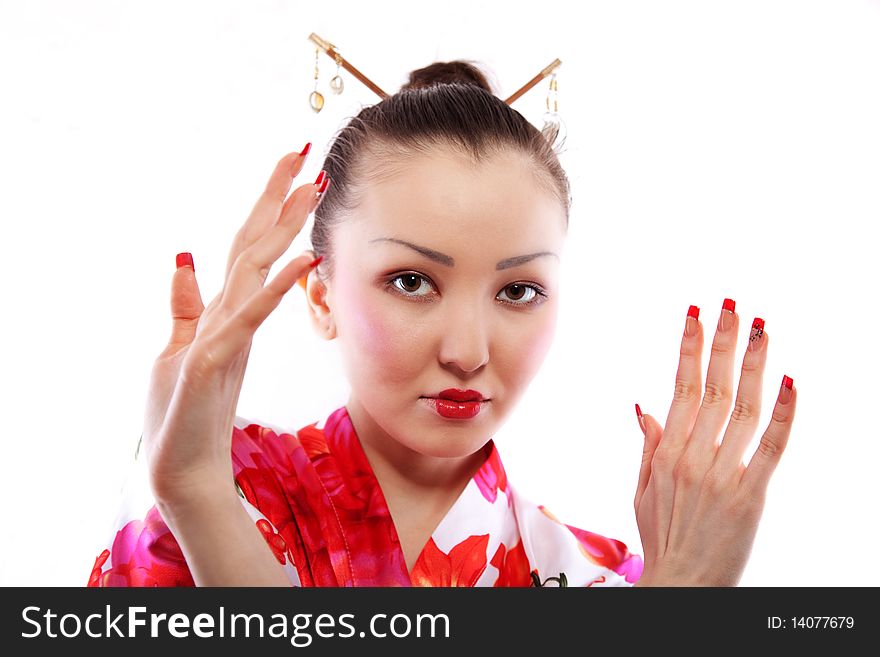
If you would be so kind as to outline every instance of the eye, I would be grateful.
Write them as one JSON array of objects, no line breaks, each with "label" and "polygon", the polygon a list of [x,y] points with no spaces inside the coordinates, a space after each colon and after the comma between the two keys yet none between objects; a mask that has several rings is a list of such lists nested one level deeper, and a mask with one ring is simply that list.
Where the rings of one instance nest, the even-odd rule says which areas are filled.
[{"label": "eye", "polygon": [[404,293],[404,296],[417,297],[425,297],[428,293],[418,293],[424,288],[423,283],[427,283],[427,279],[421,275],[414,273],[405,273],[396,276],[388,281],[392,286]]},{"label": "eye", "polygon": [[[388,279],[386,285],[393,288],[395,293],[405,297],[419,301],[428,301],[434,286],[429,279],[419,273],[407,272]],[[543,302],[547,295],[537,284],[515,283],[504,287],[496,298],[501,302],[510,306],[523,307],[537,305]]]},{"label": "eye", "polygon": [[547,295],[540,289],[537,286],[523,283],[514,283],[503,288],[498,297],[506,293],[509,300],[501,299],[501,301],[510,305],[521,306],[535,305],[542,302]]}]

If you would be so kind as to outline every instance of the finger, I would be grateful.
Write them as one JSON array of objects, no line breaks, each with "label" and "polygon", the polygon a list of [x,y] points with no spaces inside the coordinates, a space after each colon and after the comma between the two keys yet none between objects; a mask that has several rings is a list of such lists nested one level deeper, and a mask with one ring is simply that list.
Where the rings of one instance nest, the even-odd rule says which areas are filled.
[{"label": "finger", "polygon": [[655,450],[651,465],[652,483],[655,493],[652,512],[658,549],[664,549],[667,543],[673,511],[675,492],[675,467],[690,435],[699,406],[702,386],[701,359],[703,344],[703,330],[698,318],[700,309],[692,304],[689,308],[684,332],[681,339],[680,358],[673,399],[662,434],[662,440]]},{"label": "finger", "polygon": [[699,408],[702,386],[701,360],[703,345],[703,334],[702,325],[699,321],[699,307],[691,305],[689,309],[684,332],[681,342],[679,364],[676,376],[673,399],[663,432],[665,448],[671,456],[680,452],[690,435]]},{"label": "finger", "polygon": [[733,387],[734,365],[738,326],[738,316],[735,311],[735,301],[725,298],[714,336],[702,400],[687,447],[689,466],[701,472],[705,471],[715,458],[716,442],[728,418],[733,398]]},{"label": "finger", "polygon": [[[286,225],[299,223],[299,228],[301,228],[308,214],[315,211],[323,198],[326,194],[327,189],[332,185],[332,180],[323,169],[312,185],[316,203],[305,215],[301,215],[297,206],[297,200],[294,198],[296,193],[292,194],[283,205],[279,219],[278,224]],[[308,184],[301,187],[309,188]]]},{"label": "finger", "polygon": [[316,196],[317,189],[314,184],[306,184],[296,189],[291,196],[291,210],[284,215],[285,224],[280,222],[274,226],[256,242],[239,255],[230,272],[222,293],[221,304],[229,314],[233,313],[262,287],[274,262],[285,253],[319,200]]},{"label": "finger", "polygon": [[651,463],[654,453],[662,435],[662,428],[659,424],[652,416],[646,414],[641,416],[645,427],[644,432],[644,443],[642,459],[636,493],[634,500],[634,507],[637,512],[651,475]]},{"label": "finger", "polygon": [[287,264],[268,284],[261,288],[241,305],[212,335],[206,338],[204,348],[209,352],[199,357],[205,359],[217,368],[224,368],[248,347],[257,329],[280,303],[285,294],[293,287],[297,279],[309,270],[311,259],[307,255],[297,257]]},{"label": "finger", "polygon": [[171,295],[172,332],[167,346],[155,361],[151,374],[150,389],[146,406],[144,432],[149,436],[154,434],[157,427],[161,425],[176,382],[179,363],[175,362],[174,356],[179,353],[193,341],[204,308],[195,276],[192,254],[184,252],[177,254],[176,261],[177,268],[172,278]]},{"label": "finger", "polygon": [[730,476],[741,469],[743,454],[753,437],[758,425],[761,410],[762,384],[770,336],[764,330],[764,321],[760,318],[754,318],[748,346],[744,355],[735,404],[713,466],[724,476]]},{"label": "finger", "polygon": [[771,477],[778,464],[789,438],[796,408],[797,392],[790,377],[784,375],[770,423],[740,481],[750,498],[763,499]]},{"label": "finger", "polygon": [[683,453],[674,466],[673,475],[675,482],[673,502],[674,513],[669,526],[669,547],[680,545],[679,541],[687,540],[688,528],[697,516],[706,475],[716,458],[719,434],[728,418],[733,397],[732,391],[738,323],[738,317],[735,311],[735,302],[731,299],[725,299],[720,312],[713,341],[704,390],[699,410]]},{"label": "finger", "polygon": [[171,297],[172,330],[167,351],[176,351],[183,347],[190,344],[194,338],[199,320],[204,308],[194,270],[194,265],[191,253],[184,252],[177,255],[176,261],[177,267],[172,279]]},{"label": "finger", "polygon": [[248,218],[235,237],[227,260],[226,278],[228,278],[233,265],[240,254],[263,235],[278,219],[285,199],[290,189],[294,177],[300,173],[308,156],[311,146],[310,141],[300,153],[295,152],[289,153],[279,160],[263,192],[256,202]]}]

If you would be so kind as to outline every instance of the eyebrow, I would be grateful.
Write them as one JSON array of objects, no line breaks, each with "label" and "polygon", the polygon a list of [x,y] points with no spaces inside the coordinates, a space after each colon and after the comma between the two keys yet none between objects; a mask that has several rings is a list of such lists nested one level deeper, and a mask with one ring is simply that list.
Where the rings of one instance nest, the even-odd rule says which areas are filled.
[{"label": "eyebrow", "polygon": [[[385,241],[405,246],[417,252],[431,260],[448,267],[454,267],[454,259],[450,256],[424,246],[417,245],[407,241],[394,238],[383,237],[371,240],[370,243]],[[525,255],[517,256],[501,260],[496,265],[496,270],[502,270],[518,266],[534,259],[538,257],[547,255],[559,258],[557,254],[552,252],[544,251]]]}]

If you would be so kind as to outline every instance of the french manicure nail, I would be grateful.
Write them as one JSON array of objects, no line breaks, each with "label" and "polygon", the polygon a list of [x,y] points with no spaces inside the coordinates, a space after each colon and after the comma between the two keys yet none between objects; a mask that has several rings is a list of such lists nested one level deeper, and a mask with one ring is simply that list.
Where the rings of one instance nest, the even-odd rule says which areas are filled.
[{"label": "french manicure nail", "polygon": [[194,266],[192,254],[188,252],[183,252],[176,255],[176,268],[179,269],[184,266],[189,266],[194,270]]},{"label": "french manicure nail", "polygon": [[734,323],[735,301],[725,297],[723,304],[718,327],[720,331],[725,331],[731,329]]},{"label": "french manicure nail", "polygon": [[297,176],[298,170],[301,171],[305,161],[311,149],[312,143],[308,142],[303,148],[298,157],[292,163],[290,169],[290,174],[293,176]]},{"label": "french manicure nail", "polygon": [[323,181],[319,189],[318,190],[318,194],[323,194],[329,185],[331,178],[328,176],[326,176]]},{"label": "french manicure nail", "polygon": [[635,408],[637,415],[637,420],[641,429],[643,433],[646,433],[646,429],[642,412],[638,403],[636,403]]},{"label": "french manicure nail", "polygon": [[685,328],[685,336],[690,337],[696,335],[697,331],[699,315],[700,310],[698,306],[690,305],[688,310]]},{"label": "french manicure nail", "polygon": [[753,351],[757,351],[763,346],[764,342],[763,336],[764,332],[764,319],[756,317],[753,322],[749,340],[748,350]]},{"label": "french manicure nail", "polygon": [[779,404],[786,404],[790,401],[792,394],[793,379],[784,374],[781,385],[779,396]]}]

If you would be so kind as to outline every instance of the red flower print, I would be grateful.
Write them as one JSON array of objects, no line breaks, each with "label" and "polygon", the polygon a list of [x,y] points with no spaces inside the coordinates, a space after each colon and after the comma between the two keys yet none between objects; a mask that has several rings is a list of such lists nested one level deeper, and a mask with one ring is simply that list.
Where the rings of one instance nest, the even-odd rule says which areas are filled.
[{"label": "red flower print", "polygon": [[296,436],[309,458],[313,460],[317,457],[323,455],[327,455],[330,453],[325,436],[324,431],[316,428],[316,422],[303,428],[296,432]]},{"label": "red flower print", "polygon": [[285,554],[287,549],[284,539],[279,535],[268,521],[264,519],[259,519],[256,524],[280,564],[286,565],[286,558]]},{"label": "red flower print", "polygon": [[[409,585],[410,581],[386,503],[343,407],[328,417],[326,432],[310,425],[293,434],[277,434],[256,424],[235,430],[233,437],[233,464],[236,481],[246,500],[262,512],[286,546],[286,555],[295,566],[302,586],[360,586],[385,585],[390,578],[400,585]],[[386,558],[375,559],[380,554]]]},{"label": "red flower print", "polygon": [[102,565],[106,562],[110,555],[110,550],[105,549],[96,559],[95,563],[88,582],[88,587],[95,587],[101,576],[102,572]]},{"label": "red flower print", "polygon": [[[314,503],[309,497],[315,485],[304,486],[304,481],[311,481],[308,458],[295,436],[286,433],[278,434],[253,423],[244,429],[233,429],[232,457],[235,480],[244,498],[266,517],[279,538],[283,543],[291,562],[298,565],[316,561],[315,555],[306,555],[306,548],[321,540],[322,530],[318,519],[311,508]],[[331,569],[320,569],[330,577],[315,582],[308,567],[298,573],[303,586],[325,585],[330,586],[337,585]],[[321,564],[329,564],[329,555],[321,554]],[[263,533],[271,548],[271,539]]]},{"label": "red flower print", "polygon": [[507,477],[498,452],[492,441],[490,454],[474,477],[474,481],[487,501],[494,503],[497,497],[497,491],[507,492]]},{"label": "red flower print", "polygon": [[413,586],[450,587],[474,587],[487,566],[487,550],[489,535],[471,536],[452,548],[448,555],[442,552],[431,538],[426,545],[413,568],[411,578]]},{"label": "red flower print", "polygon": [[[179,546],[154,505],[143,521],[135,520],[128,523],[118,532],[109,553],[106,549],[96,560],[88,585],[94,587],[113,587],[117,586],[148,587],[194,586],[194,582]],[[100,570],[109,558],[112,566],[106,570]]]},{"label": "red flower print", "polygon": [[627,582],[634,583],[640,578],[643,568],[643,562],[639,555],[631,554],[625,544],[618,540],[609,538],[577,528],[565,525],[578,539],[581,553],[591,561],[599,565],[606,567],[623,576]]},{"label": "red flower print", "polygon": [[493,586],[498,587],[528,587],[532,585],[531,569],[522,542],[518,541],[513,548],[507,551],[504,545],[500,544],[490,562],[494,566],[499,570],[499,575]]},{"label": "red flower print", "polygon": [[621,575],[630,583],[636,582],[641,576],[643,569],[643,561],[639,555],[630,553],[627,547],[623,542],[568,525],[561,522],[548,510],[540,504],[539,509],[549,518],[568,528],[578,540],[580,552],[593,563],[608,568]]}]

